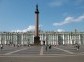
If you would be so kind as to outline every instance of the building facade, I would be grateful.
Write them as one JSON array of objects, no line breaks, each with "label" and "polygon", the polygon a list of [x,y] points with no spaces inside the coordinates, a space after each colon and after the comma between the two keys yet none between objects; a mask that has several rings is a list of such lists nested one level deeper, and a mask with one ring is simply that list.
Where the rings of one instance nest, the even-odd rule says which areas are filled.
[{"label": "building facade", "polygon": [[[39,33],[41,44],[42,46],[44,40],[45,42],[45,44],[58,45],[71,44],[75,44],[76,43],[80,44],[84,44],[84,32],[60,32],[46,31],[47,32],[42,31]],[[27,44],[25,45],[30,44],[34,44],[34,32],[30,31],[26,32],[0,32],[0,44],[19,44],[24,45]]]}]

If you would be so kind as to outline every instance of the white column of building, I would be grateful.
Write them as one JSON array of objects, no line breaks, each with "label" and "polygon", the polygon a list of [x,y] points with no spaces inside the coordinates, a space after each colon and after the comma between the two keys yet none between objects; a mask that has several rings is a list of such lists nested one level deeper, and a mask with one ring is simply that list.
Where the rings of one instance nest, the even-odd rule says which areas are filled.
[{"label": "white column of building", "polygon": [[40,38],[40,43],[42,40],[42,34],[39,34]]},{"label": "white column of building", "polygon": [[55,32],[55,46],[57,41],[56,42],[57,37]]},{"label": "white column of building", "polygon": [[10,42],[12,42],[11,39],[11,32],[10,35]]},{"label": "white column of building", "polygon": [[53,33],[52,35],[52,46],[53,44]]},{"label": "white column of building", "polygon": [[12,36],[12,32],[11,35],[11,42],[13,42],[12,39],[13,41]]},{"label": "white column of building", "polygon": [[49,44],[49,34],[47,32],[47,44]]},{"label": "white column of building", "polygon": [[72,44],[72,36],[70,34],[70,44]]},{"label": "white column of building", "polygon": [[8,45],[8,33],[6,33],[6,42]]},{"label": "white column of building", "polygon": [[34,34],[33,36],[33,45],[34,43]]},{"label": "white column of building", "polygon": [[7,44],[6,38],[6,34],[4,34],[5,40],[5,44]]},{"label": "white column of building", "polygon": [[44,37],[44,32],[43,35],[43,42],[45,40]]},{"label": "white column of building", "polygon": [[26,41],[26,37],[24,33],[24,45]]},{"label": "white column of building", "polygon": [[47,44],[49,44],[49,35],[48,32],[46,36],[48,37],[46,37],[47,39]]},{"label": "white column of building", "polygon": [[33,36],[33,45],[34,43],[34,34]]},{"label": "white column of building", "polygon": [[42,35],[42,39],[41,43],[43,46],[43,33]]},{"label": "white column of building", "polygon": [[13,39],[13,34],[12,32],[12,36],[11,39],[12,37],[12,41],[14,44]]},{"label": "white column of building", "polygon": [[21,44],[23,45],[24,44],[23,39],[23,34],[22,32],[21,39]]},{"label": "white column of building", "polygon": [[8,41],[10,44],[10,34],[8,34]]},{"label": "white column of building", "polygon": [[10,42],[10,33],[8,34],[9,36],[9,44]]},{"label": "white column of building", "polygon": [[12,34],[12,41],[14,45],[13,34],[12,32]]},{"label": "white column of building", "polygon": [[52,46],[54,42],[54,34],[52,34]]},{"label": "white column of building", "polygon": [[0,35],[0,45],[1,43],[1,33]]},{"label": "white column of building", "polygon": [[9,36],[10,37],[8,33],[8,43],[10,43],[10,42],[9,38],[10,40]]},{"label": "white column of building", "polygon": [[41,35],[41,41],[40,39],[42,45],[42,33]]},{"label": "white column of building", "polygon": [[17,37],[18,37],[16,32],[16,44],[18,44],[18,40]]},{"label": "white column of building", "polygon": [[10,32],[10,41],[12,44],[12,36]]},{"label": "white column of building", "polygon": [[50,34],[48,34],[48,44],[50,44]]},{"label": "white column of building", "polygon": [[4,39],[5,41],[4,37],[4,33],[3,32],[2,39],[2,44],[4,44]]},{"label": "white column of building", "polygon": [[5,33],[3,36],[4,42],[3,40],[3,44],[5,44]]},{"label": "white column of building", "polygon": [[79,35],[79,44],[81,44],[80,33]]},{"label": "white column of building", "polygon": [[55,41],[56,37],[54,33],[54,46],[56,43],[56,39]]},{"label": "white column of building", "polygon": [[69,34],[67,34],[68,36],[68,44],[70,44],[69,39]]},{"label": "white column of building", "polygon": [[53,33],[53,46],[55,43],[55,35]]},{"label": "white column of building", "polygon": [[47,36],[45,32],[45,46],[47,43]]},{"label": "white column of building", "polygon": [[9,42],[11,42],[11,37],[9,32]]},{"label": "white column of building", "polygon": [[55,45],[55,32],[53,35],[53,45]]},{"label": "white column of building", "polygon": [[3,33],[3,44],[5,44],[5,37]]},{"label": "white column of building", "polygon": [[8,44],[7,33],[6,34],[6,44]]},{"label": "white column of building", "polygon": [[27,34],[25,35],[26,39],[26,45],[28,42]]},{"label": "white column of building", "polygon": [[13,44],[15,44],[15,38],[13,37],[15,37],[13,32],[12,37]]},{"label": "white column of building", "polygon": [[56,45],[58,45],[58,33],[56,36]]},{"label": "white column of building", "polygon": [[47,43],[47,36],[45,31],[45,46]]},{"label": "white column of building", "polygon": [[43,33],[42,36],[41,45],[43,45]]},{"label": "white column of building", "polygon": [[57,43],[57,35],[55,33],[55,46]]},{"label": "white column of building", "polygon": [[11,42],[13,43],[12,32],[11,34]]},{"label": "white column of building", "polygon": [[1,35],[1,45],[3,41],[3,32]]},{"label": "white column of building", "polygon": [[8,32],[8,41],[10,45],[10,36]]},{"label": "white column of building", "polygon": [[26,33],[25,35],[25,44],[27,44]]},{"label": "white column of building", "polygon": [[63,44],[65,44],[64,39],[64,33],[63,36]]},{"label": "white column of building", "polygon": [[24,45],[26,41],[26,35],[24,33]]},{"label": "white column of building", "polygon": [[25,38],[24,42],[26,45],[26,34],[24,34],[24,40]]},{"label": "white column of building", "polygon": [[56,34],[54,34],[54,45],[56,45]]},{"label": "white column of building", "polygon": [[53,45],[55,45],[55,32],[54,34],[54,38],[53,41],[54,39]]},{"label": "white column of building", "polygon": [[52,34],[52,46],[54,42],[54,34]]},{"label": "white column of building", "polygon": [[40,36],[40,41],[42,41],[42,34],[38,35]]},{"label": "white column of building", "polygon": [[43,42],[44,40],[44,33],[43,35]]},{"label": "white column of building", "polygon": [[53,35],[51,33],[51,44],[52,46],[53,39]]}]

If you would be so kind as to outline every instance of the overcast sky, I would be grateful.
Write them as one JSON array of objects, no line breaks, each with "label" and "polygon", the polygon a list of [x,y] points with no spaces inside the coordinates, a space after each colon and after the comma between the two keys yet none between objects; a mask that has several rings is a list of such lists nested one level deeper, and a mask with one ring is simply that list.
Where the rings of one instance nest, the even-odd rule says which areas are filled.
[{"label": "overcast sky", "polygon": [[40,30],[53,31],[74,31],[76,29],[79,31],[84,31],[84,0],[0,0],[0,31],[20,31],[24,32],[32,30],[34,30],[35,20],[35,7],[37,3],[39,7],[39,12],[40,12],[39,16],[40,16],[39,20],[39,24]]}]

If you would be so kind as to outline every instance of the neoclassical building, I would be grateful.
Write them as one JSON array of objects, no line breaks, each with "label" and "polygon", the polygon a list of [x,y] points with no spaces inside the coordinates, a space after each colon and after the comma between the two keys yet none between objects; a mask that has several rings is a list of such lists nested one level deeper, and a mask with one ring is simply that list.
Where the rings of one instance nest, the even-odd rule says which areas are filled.
[{"label": "neoclassical building", "polygon": [[[40,39],[42,45],[44,40],[45,42],[45,44],[58,45],[71,44],[79,43],[80,44],[84,44],[84,32],[61,32],[47,31],[42,31],[39,33]],[[14,44],[19,44],[23,45],[27,44],[25,45],[30,44],[34,44],[34,32],[30,31],[26,32],[0,32],[0,44],[11,44],[9,43]]]}]

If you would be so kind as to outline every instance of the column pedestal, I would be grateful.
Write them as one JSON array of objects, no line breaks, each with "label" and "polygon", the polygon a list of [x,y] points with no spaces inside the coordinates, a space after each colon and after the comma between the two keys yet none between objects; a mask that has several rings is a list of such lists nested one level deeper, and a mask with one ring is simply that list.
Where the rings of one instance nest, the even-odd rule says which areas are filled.
[{"label": "column pedestal", "polygon": [[35,36],[34,39],[34,45],[40,45],[40,37],[39,36]]}]

